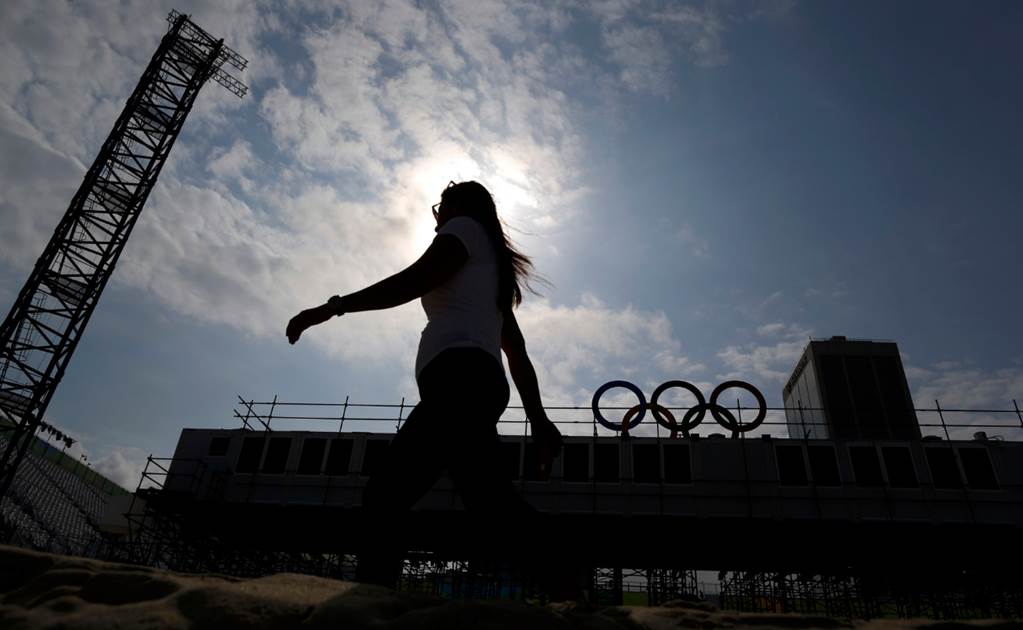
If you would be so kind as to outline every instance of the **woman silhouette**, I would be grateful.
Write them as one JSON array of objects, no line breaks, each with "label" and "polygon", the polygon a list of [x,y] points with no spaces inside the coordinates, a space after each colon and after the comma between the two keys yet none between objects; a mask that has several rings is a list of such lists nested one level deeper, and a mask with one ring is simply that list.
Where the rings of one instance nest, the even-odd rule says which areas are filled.
[{"label": "woman silhouette", "polygon": [[509,388],[500,356],[503,350],[530,424],[541,476],[549,474],[551,462],[561,449],[561,436],[542,406],[536,375],[512,308],[519,305],[532,270],[532,262],[513,247],[503,230],[492,197],[485,187],[474,181],[450,184],[442,193],[440,202],[433,206],[437,235],[423,255],[405,270],[355,293],[331,297],[325,304],[301,312],[288,323],[286,335],[293,345],[305,329],[346,313],[391,308],[420,297],[428,320],[420,339],[415,372],[421,400],[392,441],[383,462],[372,474],[363,493],[363,507],[372,525],[360,555],[356,580],[395,587],[405,549],[391,542],[400,538],[400,523],[417,500],[427,492],[446,469],[467,509],[479,515],[511,518],[532,512],[515,490],[501,452],[496,425],[509,400]]}]

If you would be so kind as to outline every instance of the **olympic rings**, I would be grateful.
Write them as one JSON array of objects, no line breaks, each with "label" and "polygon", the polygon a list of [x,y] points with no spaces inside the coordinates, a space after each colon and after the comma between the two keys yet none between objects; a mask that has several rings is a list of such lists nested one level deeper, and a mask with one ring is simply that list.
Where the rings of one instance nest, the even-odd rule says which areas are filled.
[{"label": "olympic rings", "polygon": [[[700,390],[690,383],[682,380],[674,380],[663,383],[656,388],[649,403],[639,388],[630,382],[622,380],[608,381],[595,391],[592,401],[592,408],[595,420],[603,426],[614,431],[621,431],[623,435],[640,424],[645,416],[647,409],[651,411],[657,423],[670,431],[672,440],[680,433],[685,437],[689,437],[689,432],[703,421],[708,410],[717,423],[731,432],[733,437],[756,428],[766,419],[767,406],[764,396],[757,388],[743,381],[733,380],[723,382],[714,389],[708,403]],[[602,414],[599,407],[600,400],[607,391],[617,387],[623,387],[633,392],[640,402],[628,410],[620,424],[616,425],[607,420]],[[726,408],[718,403],[718,399],[724,391],[733,388],[745,389],[756,398],[758,409],[756,417],[750,422],[741,422]],[[697,401],[696,405],[686,410],[680,424],[668,409],[658,403],[659,397],[670,388],[682,388],[694,395]]]}]

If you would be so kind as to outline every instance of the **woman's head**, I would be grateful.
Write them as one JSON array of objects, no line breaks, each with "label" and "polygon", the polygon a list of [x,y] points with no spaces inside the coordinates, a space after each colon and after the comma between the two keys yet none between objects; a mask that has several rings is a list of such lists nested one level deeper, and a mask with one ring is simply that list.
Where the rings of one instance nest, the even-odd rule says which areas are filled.
[{"label": "woman's head", "polygon": [[533,267],[531,260],[516,249],[505,233],[492,196],[483,185],[475,181],[467,181],[458,183],[453,182],[442,192],[441,201],[434,209],[439,228],[447,221],[456,216],[466,216],[472,218],[481,224],[489,236],[497,252],[499,273],[498,306],[503,310],[521,303],[523,286],[530,290],[529,281],[532,275]]},{"label": "woman's head", "polygon": [[492,196],[484,186],[473,180],[459,183],[451,182],[441,194],[441,202],[435,206],[435,217],[438,222],[438,228],[451,218],[458,216],[469,216],[484,224],[491,222],[500,223]]}]

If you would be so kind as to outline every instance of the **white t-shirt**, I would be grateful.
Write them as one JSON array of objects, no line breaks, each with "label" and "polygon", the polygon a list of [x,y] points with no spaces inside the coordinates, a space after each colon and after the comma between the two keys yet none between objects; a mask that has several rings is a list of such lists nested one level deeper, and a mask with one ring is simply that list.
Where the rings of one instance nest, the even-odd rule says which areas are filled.
[{"label": "white t-shirt", "polygon": [[459,239],[469,255],[465,263],[451,279],[423,296],[420,301],[429,321],[422,332],[415,367],[417,378],[425,366],[443,350],[456,347],[478,347],[492,354],[501,365],[501,333],[503,325],[503,316],[497,305],[498,285],[498,266],[495,248],[483,226],[472,218],[461,216],[449,219],[438,231],[438,235],[450,234]]}]

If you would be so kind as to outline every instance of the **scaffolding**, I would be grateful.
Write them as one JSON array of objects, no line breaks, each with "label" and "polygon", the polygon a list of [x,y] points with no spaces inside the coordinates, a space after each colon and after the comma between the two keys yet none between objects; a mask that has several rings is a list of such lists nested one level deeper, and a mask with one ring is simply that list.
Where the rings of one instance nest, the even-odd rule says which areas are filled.
[{"label": "scaffolding", "polygon": [[[799,613],[851,618],[904,617],[962,618],[991,616],[1020,617],[1023,586],[1010,576],[958,579],[924,580],[921,576],[865,569],[815,573],[754,570],[721,571],[717,582],[699,582],[697,569],[673,566],[631,566],[626,563],[588,568],[587,586],[593,602],[609,605],[658,605],[673,601],[715,601],[724,609],[753,612]],[[525,576],[508,565],[428,551],[413,551],[405,559],[399,584],[401,590],[440,596],[542,600],[542,591]],[[339,436],[350,431],[395,431],[409,410],[409,404],[357,404],[346,398],[342,404],[288,403],[275,397],[264,402],[241,398],[234,414],[244,433],[269,439],[275,431],[290,430],[296,423],[322,432],[325,428]],[[357,558],[352,553],[302,554],[266,551],[253,552],[231,547],[230,541],[219,540],[198,554],[206,558],[206,569],[242,575],[259,575],[287,570],[351,580]],[[936,422],[920,424],[945,437],[973,435],[978,428],[1009,436],[1023,428],[1017,405],[1005,410],[947,410],[936,403],[935,409],[919,409],[922,418],[933,412]],[[565,435],[592,435],[599,432],[588,407],[551,407]],[[501,434],[528,436],[528,423],[511,409],[499,425]],[[761,432],[786,424],[782,408],[771,408],[777,414],[763,423]],[[956,413],[973,413],[979,417],[951,423],[946,416]],[[677,436],[660,435],[655,424],[645,436],[671,440]],[[212,474],[206,497],[217,495],[216,474]],[[734,414],[739,421],[748,410],[737,404]],[[997,412],[1009,417],[1008,423],[991,418]],[[687,407],[671,408],[681,418]],[[152,519],[167,516],[158,511],[149,513]],[[254,484],[261,473],[258,468],[251,473]],[[178,558],[187,560],[192,554],[180,552]],[[643,436],[645,432],[633,429],[632,436]],[[618,409],[626,414],[631,408]]]},{"label": "scaffolding", "polygon": [[746,612],[792,613],[866,619],[885,617],[944,619],[1023,618],[1023,584],[1007,570],[1004,575],[980,576],[974,573],[937,566],[925,572],[907,570],[830,574],[783,573],[752,571],[722,572],[720,598],[721,608]]}]

